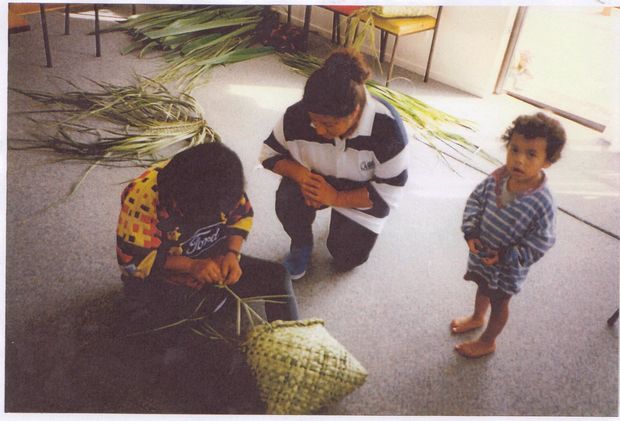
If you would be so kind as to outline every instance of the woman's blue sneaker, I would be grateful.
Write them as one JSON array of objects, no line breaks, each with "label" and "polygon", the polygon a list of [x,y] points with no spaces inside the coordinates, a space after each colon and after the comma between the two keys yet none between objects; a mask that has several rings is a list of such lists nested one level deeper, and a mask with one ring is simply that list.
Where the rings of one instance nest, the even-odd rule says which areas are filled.
[{"label": "woman's blue sneaker", "polygon": [[291,276],[291,279],[296,280],[304,276],[309,265],[312,251],[312,244],[307,246],[297,247],[291,247],[289,255],[284,260],[283,264]]}]

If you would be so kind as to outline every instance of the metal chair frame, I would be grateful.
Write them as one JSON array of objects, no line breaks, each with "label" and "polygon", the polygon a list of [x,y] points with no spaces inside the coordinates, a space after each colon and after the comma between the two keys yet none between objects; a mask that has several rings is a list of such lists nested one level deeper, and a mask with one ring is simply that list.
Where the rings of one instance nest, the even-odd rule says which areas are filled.
[{"label": "metal chair frame", "polygon": [[[436,43],[437,32],[442,12],[443,7],[439,5],[434,27],[411,33],[399,35],[383,28],[376,26],[381,31],[380,42],[380,62],[384,62],[387,43],[390,34],[395,35],[386,81],[386,86],[389,86],[393,72],[394,64],[398,42],[400,37],[417,33],[423,32],[427,30],[434,30],[426,66],[424,78],[425,83],[429,80],[432,58]],[[339,45],[341,36],[340,29],[340,15],[344,14],[327,6],[318,6],[330,11],[334,14],[332,22],[332,32],[331,41]],[[304,25],[303,29],[304,39],[304,50],[307,50],[308,39],[311,16],[312,6],[306,6],[304,16]],[[287,21],[290,25],[292,8],[288,5],[287,12]]]}]

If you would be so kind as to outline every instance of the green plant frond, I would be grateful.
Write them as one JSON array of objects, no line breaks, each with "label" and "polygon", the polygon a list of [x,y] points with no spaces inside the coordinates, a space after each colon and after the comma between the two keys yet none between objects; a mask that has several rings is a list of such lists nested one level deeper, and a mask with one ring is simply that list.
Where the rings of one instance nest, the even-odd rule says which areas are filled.
[{"label": "green plant frond", "polygon": [[242,18],[218,21],[213,21],[205,23],[199,25],[171,27],[159,30],[145,32],[144,35],[149,38],[154,39],[175,35],[187,34],[188,33],[205,31],[213,29],[248,24],[260,22],[260,18],[252,17],[247,18]]},{"label": "green plant frond", "polygon": [[[35,141],[28,144],[28,148],[49,149],[73,158],[104,163],[125,160],[129,162],[155,161],[169,158],[170,154],[162,152],[175,145],[182,147],[205,142],[219,141],[219,136],[208,125],[202,117],[202,109],[192,97],[186,94],[172,96],[163,85],[154,80],[140,77],[136,86],[117,86],[97,81],[98,92],[76,91],[59,94],[43,93],[20,90],[22,94],[46,104],[60,104],[80,107],[64,114],[69,117],[62,121],[37,122],[38,124],[45,123],[57,128],[55,134],[41,136]],[[101,127],[101,121],[110,126]]]},{"label": "green plant frond", "polygon": [[[181,91],[188,91],[201,82],[201,78],[215,65],[223,65],[251,59],[275,51],[271,49],[247,49],[255,40],[257,24],[264,19],[264,6],[203,6],[181,11],[167,10],[150,12],[144,16],[134,15],[120,26],[138,40],[125,51],[139,51],[140,56],[157,48],[163,51],[163,57],[166,65],[155,78],[162,83],[176,82]],[[244,50],[237,54],[228,54],[235,49]]]},{"label": "green plant frond", "polygon": [[145,43],[145,39],[141,39],[132,42],[126,47],[122,49],[121,50],[121,55],[125,55],[130,53],[136,50],[142,49]]},{"label": "green plant frond", "polygon": [[198,38],[194,37],[189,41],[182,46],[181,45],[180,53],[184,55],[188,55],[195,51],[200,49],[209,47],[214,44],[218,43],[224,34],[218,32],[214,33],[208,34]]}]

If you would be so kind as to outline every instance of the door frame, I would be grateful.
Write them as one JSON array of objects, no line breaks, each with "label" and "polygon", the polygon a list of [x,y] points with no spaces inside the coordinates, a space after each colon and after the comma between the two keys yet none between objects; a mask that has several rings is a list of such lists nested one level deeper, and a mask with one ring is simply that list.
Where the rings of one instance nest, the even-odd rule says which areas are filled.
[{"label": "door frame", "polygon": [[548,110],[560,116],[576,122],[582,125],[602,133],[605,131],[606,126],[602,124],[546,103],[530,98],[526,95],[521,94],[505,88],[505,84],[511,62],[512,62],[517,45],[529,7],[527,6],[519,6],[515,18],[510,36],[495,86],[494,93],[499,95],[506,94],[520,100],[528,103],[542,109]]}]

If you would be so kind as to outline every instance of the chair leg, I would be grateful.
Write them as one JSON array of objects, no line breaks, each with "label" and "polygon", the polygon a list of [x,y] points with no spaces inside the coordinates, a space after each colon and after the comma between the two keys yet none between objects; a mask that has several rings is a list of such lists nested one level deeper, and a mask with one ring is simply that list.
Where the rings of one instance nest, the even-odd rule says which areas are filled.
[{"label": "chair leg", "polygon": [[388,87],[391,80],[394,64],[395,58],[395,54],[399,37],[398,35],[395,35],[394,45],[392,51],[392,55],[390,61],[387,77],[386,82],[386,87]]},{"label": "chair leg", "polygon": [[435,27],[433,30],[433,35],[430,49],[427,64],[424,78],[424,82],[427,83],[430,73],[431,63],[434,49],[435,45],[438,27],[442,11],[442,6],[439,6],[437,15],[436,20]]},{"label": "chair leg", "polygon": [[65,6],[65,35],[69,35],[70,33],[70,6],[71,5],[67,4]]},{"label": "chair leg", "polygon": [[42,2],[40,5],[40,13],[42,28],[43,36],[47,67],[52,68],[52,61],[50,48],[48,34],[46,16],[45,10],[45,6]]},{"label": "chair leg", "polygon": [[338,16],[340,15],[336,12],[333,13],[332,23],[331,42],[333,43],[337,43],[337,31],[339,20]]},{"label": "chair leg", "polygon": [[96,57],[101,57],[101,50],[100,33],[99,12],[99,5],[95,4],[94,8],[95,14],[95,30],[96,52]]},{"label": "chair leg", "polygon": [[386,46],[387,44],[387,40],[389,35],[386,31],[382,30],[381,29],[380,40],[380,54],[379,59],[382,64],[384,62]]},{"label": "chair leg", "polygon": [[303,32],[303,40],[302,51],[307,51],[310,25],[312,6],[310,5],[305,7],[304,21]]},{"label": "chair leg", "polygon": [[341,25],[340,18],[340,14],[336,14],[336,35],[335,37],[337,45],[341,45],[341,30],[340,23]]}]

